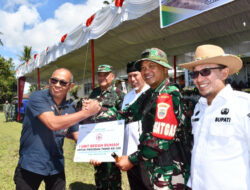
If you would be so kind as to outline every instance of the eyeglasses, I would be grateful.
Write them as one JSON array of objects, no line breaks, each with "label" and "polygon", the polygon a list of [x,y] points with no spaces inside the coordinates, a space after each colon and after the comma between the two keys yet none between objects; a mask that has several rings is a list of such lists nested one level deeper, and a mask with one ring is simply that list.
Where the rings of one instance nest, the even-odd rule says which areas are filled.
[{"label": "eyeglasses", "polygon": [[222,66],[220,67],[215,67],[209,68],[205,68],[199,71],[196,71],[192,72],[192,78],[194,79],[198,78],[199,74],[201,74],[201,76],[209,76],[211,74],[211,70],[218,69],[223,69],[226,67]]},{"label": "eyeglasses", "polygon": [[50,82],[53,84],[57,84],[59,81],[60,86],[64,86],[63,87],[67,86],[67,84],[71,83],[63,80],[59,80],[55,78],[50,78]]}]

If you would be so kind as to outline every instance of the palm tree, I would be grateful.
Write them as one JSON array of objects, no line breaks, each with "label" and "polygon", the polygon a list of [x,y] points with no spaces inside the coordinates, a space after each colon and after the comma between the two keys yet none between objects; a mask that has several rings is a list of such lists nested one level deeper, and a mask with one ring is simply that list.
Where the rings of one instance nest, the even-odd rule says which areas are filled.
[{"label": "palm tree", "polygon": [[26,46],[24,46],[24,49],[21,56],[19,56],[19,60],[25,63],[29,61],[31,58],[32,47]]}]

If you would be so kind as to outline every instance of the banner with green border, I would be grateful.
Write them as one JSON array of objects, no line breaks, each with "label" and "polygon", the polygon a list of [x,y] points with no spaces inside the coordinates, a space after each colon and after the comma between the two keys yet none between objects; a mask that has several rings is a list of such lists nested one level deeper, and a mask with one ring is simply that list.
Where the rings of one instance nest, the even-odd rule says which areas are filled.
[{"label": "banner with green border", "polygon": [[161,28],[164,28],[194,16],[199,14],[217,7],[233,1],[234,0],[160,0],[160,18]]}]

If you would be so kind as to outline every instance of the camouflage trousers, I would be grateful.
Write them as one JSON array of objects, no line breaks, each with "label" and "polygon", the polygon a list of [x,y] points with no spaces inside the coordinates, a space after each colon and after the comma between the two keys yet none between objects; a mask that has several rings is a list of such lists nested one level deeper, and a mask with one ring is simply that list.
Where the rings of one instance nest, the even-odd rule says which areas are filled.
[{"label": "camouflage trousers", "polygon": [[116,167],[115,163],[111,162],[107,162],[109,163],[103,163],[99,166],[95,166],[95,177],[96,189],[99,190],[121,190],[121,173],[119,168],[117,167]]},{"label": "camouflage trousers", "polygon": [[178,164],[174,164],[169,166],[162,166],[156,165],[152,159],[145,161],[145,170],[146,170],[152,186],[152,189],[157,190],[184,190],[185,188],[184,178],[180,167],[178,167]]}]

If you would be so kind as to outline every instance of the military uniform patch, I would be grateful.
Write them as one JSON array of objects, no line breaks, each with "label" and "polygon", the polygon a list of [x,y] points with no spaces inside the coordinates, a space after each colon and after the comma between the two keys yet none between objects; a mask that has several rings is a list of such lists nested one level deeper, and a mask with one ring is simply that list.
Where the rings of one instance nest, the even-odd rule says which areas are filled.
[{"label": "military uniform patch", "polygon": [[160,119],[164,119],[166,117],[168,109],[170,106],[168,104],[164,103],[159,103],[157,106],[158,111],[157,114],[158,118]]},{"label": "military uniform patch", "polygon": [[178,123],[176,117],[174,113],[173,106],[172,97],[168,94],[164,93],[164,94],[159,95],[157,99],[157,105],[156,109],[155,122],[153,128],[153,136],[164,139],[169,140],[173,140],[175,135],[176,130]]}]

